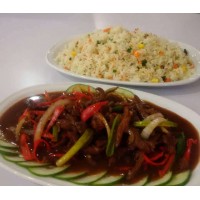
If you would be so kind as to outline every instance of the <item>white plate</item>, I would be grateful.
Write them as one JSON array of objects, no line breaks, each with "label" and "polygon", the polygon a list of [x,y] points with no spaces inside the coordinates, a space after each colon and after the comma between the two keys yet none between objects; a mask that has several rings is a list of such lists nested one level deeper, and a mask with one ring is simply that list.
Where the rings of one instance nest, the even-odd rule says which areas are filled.
[{"label": "white plate", "polygon": [[187,49],[188,52],[193,61],[196,68],[196,71],[190,78],[183,80],[173,82],[159,83],[152,83],[140,82],[120,81],[115,80],[103,79],[93,77],[82,75],[80,75],[70,71],[64,69],[60,66],[58,64],[55,60],[55,58],[57,55],[64,47],[70,40],[66,40],[56,44],[47,51],[46,58],[47,63],[53,68],[58,71],[66,75],[77,78],[82,79],[89,81],[92,81],[104,83],[111,84],[135,86],[157,87],[175,86],[188,84],[197,81],[200,77],[200,51],[199,51],[195,48],[189,45],[180,42],[174,41],[172,42],[175,42],[179,44],[182,49]]},{"label": "white plate", "polygon": [[[186,107],[168,99],[155,95],[137,90],[127,89],[138,95],[142,99],[147,101],[152,102],[157,105],[172,111],[178,114],[192,123],[200,133],[200,116],[190,109]],[[62,91],[64,90],[74,83],[63,83],[61,84],[55,84],[41,85],[28,88],[20,91],[12,95],[0,103],[0,113],[4,112],[12,105],[21,99],[38,94],[40,94],[46,91],[52,92],[53,91]],[[16,164],[9,162],[5,160],[0,156],[0,167],[1,167],[7,170],[11,173],[13,173],[21,177],[29,180],[38,184],[45,185],[73,185],[67,181],[63,181],[52,178],[47,178],[36,176],[31,174],[24,168],[16,165]],[[192,174],[192,176],[188,185],[200,185],[200,181],[199,177],[200,173],[200,164],[199,162]],[[105,89],[110,88],[110,85],[93,84],[87,83],[92,86],[97,87],[101,87]]]}]

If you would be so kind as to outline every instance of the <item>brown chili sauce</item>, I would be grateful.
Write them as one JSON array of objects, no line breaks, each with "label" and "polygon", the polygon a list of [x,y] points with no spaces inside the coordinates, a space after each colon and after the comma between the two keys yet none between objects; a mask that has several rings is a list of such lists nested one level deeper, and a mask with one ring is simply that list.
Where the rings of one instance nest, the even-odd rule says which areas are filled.
[{"label": "brown chili sauce", "polygon": [[[1,113],[0,120],[0,125],[1,137],[4,137],[5,140],[9,142],[13,142],[19,145],[15,138],[14,129],[20,117],[27,106],[30,102],[30,100],[40,102],[43,98],[43,94],[40,94],[33,97],[25,98],[16,103],[9,108],[5,113]],[[146,102],[144,103],[149,106],[154,108],[164,114],[165,117],[178,124],[178,129],[177,127],[176,132],[184,132],[186,138],[192,138],[198,140],[198,143],[192,147],[192,151],[191,158],[189,166],[189,169],[192,170],[195,168],[199,161],[199,152],[200,148],[199,143],[199,134],[195,127],[186,119],[183,118],[175,113],[168,110],[160,107],[152,103]],[[123,169],[121,172],[119,169],[122,161],[127,158],[120,159],[115,165],[109,166],[106,157],[105,152],[100,154],[96,156],[97,163],[88,163],[87,160],[82,158],[87,155],[81,155],[81,154],[70,161],[71,165],[72,166],[70,170],[74,172],[79,171],[87,170],[89,173],[94,174],[102,170],[107,170],[111,174],[118,174],[123,173]],[[135,181],[148,174],[152,174],[152,178],[157,178],[157,175],[154,176],[154,169],[150,167],[144,170],[140,170],[134,179]],[[172,170],[174,172],[178,171],[177,166],[179,161],[175,161]],[[57,92],[50,95],[58,96],[62,93]],[[129,181],[125,180],[121,184],[131,183]]]}]

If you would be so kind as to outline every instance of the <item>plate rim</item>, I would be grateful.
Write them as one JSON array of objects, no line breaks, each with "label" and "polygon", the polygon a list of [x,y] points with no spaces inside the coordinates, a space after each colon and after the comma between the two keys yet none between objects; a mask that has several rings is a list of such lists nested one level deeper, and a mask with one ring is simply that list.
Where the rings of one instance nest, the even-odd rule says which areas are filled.
[{"label": "plate rim", "polygon": [[[69,37],[68,39],[64,39],[56,43],[49,48],[46,53],[45,58],[46,62],[50,67],[59,72],[63,74],[71,77],[88,81],[92,81],[107,84],[114,84],[126,86],[131,86],[152,87],[164,87],[177,86],[186,85],[194,82],[200,79],[200,50],[188,44],[181,42],[173,40],[169,40],[170,42],[174,42],[178,44],[182,49],[187,48],[187,51],[189,48],[189,52],[194,51],[196,55],[195,54],[196,59],[195,62],[197,62],[196,68],[196,72],[190,77],[187,79],[178,81],[163,83],[153,83],[139,82],[121,81],[105,79],[101,79],[99,78],[82,75],[74,73],[75,72],[68,71],[62,68],[54,61],[53,56],[57,51],[58,53],[57,49],[61,49],[69,42],[77,38],[77,36],[73,36],[75,37]],[[192,60],[193,59],[194,55],[191,55]]]},{"label": "plate rim", "polygon": [[[123,87],[131,91],[140,97],[141,99],[156,103],[157,105],[177,113],[181,116],[191,122],[198,132],[200,138],[200,126],[199,122],[200,118],[200,115],[191,109],[184,105],[177,102],[164,97],[140,90]],[[67,83],[45,84],[28,87],[18,91],[9,96],[0,102],[0,113],[4,113],[6,109],[12,105],[16,102],[25,97],[32,95],[36,95],[45,91],[63,91],[63,89],[68,87],[73,84],[77,84],[77,82],[65,82]],[[54,178],[48,177],[42,177],[36,176],[32,174],[26,169],[15,164],[5,160],[2,155],[0,158],[0,167],[22,178],[30,181],[37,184],[42,185],[74,185],[73,183],[66,181],[58,180]],[[199,161],[192,173],[193,175],[188,185],[200,185],[200,180],[198,180],[198,174],[200,174],[200,157]],[[88,84],[97,87],[109,88],[113,86],[106,84],[92,83],[88,82],[83,84]],[[187,114],[190,113],[190,115]],[[189,119],[186,118],[189,117]],[[181,115],[180,114],[181,111]]]}]

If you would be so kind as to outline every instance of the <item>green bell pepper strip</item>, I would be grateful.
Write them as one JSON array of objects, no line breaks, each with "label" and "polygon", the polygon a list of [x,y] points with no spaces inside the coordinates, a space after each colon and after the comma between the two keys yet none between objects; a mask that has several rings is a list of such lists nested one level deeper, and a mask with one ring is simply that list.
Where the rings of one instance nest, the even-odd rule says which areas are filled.
[{"label": "green bell pepper strip", "polygon": [[185,134],[184,133],[180,133],[182,134],[178,135],[177,139],[176,150],[176,159],[180,158],[183,154],[186,148],[186,141]]},{"label": "green bell pepper strip", "polygon": [[56,166],[60,167],[62,166],[70,160],[80,149],[84,147],[84,146],[92,137],[94,133],[93,130],[90,129],[86,129],[86,130],[83,134],[73,146],[60,158],[56,161]]},{"label": "green bell pepper strip", "polygon": [[108,136],[108,140],[106,148],[106,155],[109,157],[113,155],[114,153],[114,132],[120,121],[120,115],[117,115],[114,120],[111,128],[110,135]]},{"label": "green bell pepper strip", "polygon": [[123,106],[121,105],[117,105],[113,107],[112,110],[114,112],[123,112]]},{"label": "green bell pepper strip", "polygon": [[[159,124],[159,126],[164,127],[177,127],[177,124],[174,122],[168,120],[166,121],[165,121]],[[151,121],[144,120],[142,121],[138,121],[134,122],[134,126],[137,127],[146,127]]]},{"label": "green bell pepper strip", "polygon": [[52,129],[53,141],[57,142],[58,138],[59,128],[57,125],[54,125]]}]

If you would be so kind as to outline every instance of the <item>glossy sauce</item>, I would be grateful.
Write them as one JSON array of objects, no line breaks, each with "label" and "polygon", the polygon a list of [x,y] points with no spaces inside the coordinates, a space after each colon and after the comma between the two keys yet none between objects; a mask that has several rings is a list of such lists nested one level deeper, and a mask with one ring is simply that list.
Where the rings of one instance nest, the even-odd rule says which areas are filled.
[{"label": "glossy sauce", "polygon": [[[189,169],[190,168],[191,170],[195,168],[199,161],[199,153],[200,149],[199,142],[199,134],[197,130],[195,128],[190,122],[176,114],[170,111],[160,107],[148,102],[146,102],[146,103],[155,108],[165,115],[166,117],[172,121],[177,123],[179,127],[181,127],[180,131],[184,131],[186,138],[193,138],[198,140],[198,144],[193,146],[192,149],[192,156]],[[25,98],[9,108],[6,112],[1,115],[0,120],[0,129],[3,134],[4,138],[5,139],[10,142],[16,142],[14,133],[13,132],[11,127],[15,127],[17,123],[19,118],[27,106],[28,101],[29,102],[30,98]],[[92,173],[95,173],[101,170],[105,170],[106,169],[112,174],[119,174],[120,172],[118,169],[117,171],[115,167],[108,167],[108,163],[105,161],[105,157],[99,156],[98,159],[98,165],[93,166],[89,164],[82,159],[78,160],[72,160],[71,162],[73,166],[73,171],[77,171],[88,170]],[[38,95],[36,96],[37,102],[41,100],[43,95]],[[140,177],[145,176],[143,175],[145,174],[140,172],[137,177],[139,178]],[[55,93],[55,95],[58,95],[62,93],[60,93]],[[150,172],[153,173],[153,170]]]}]

